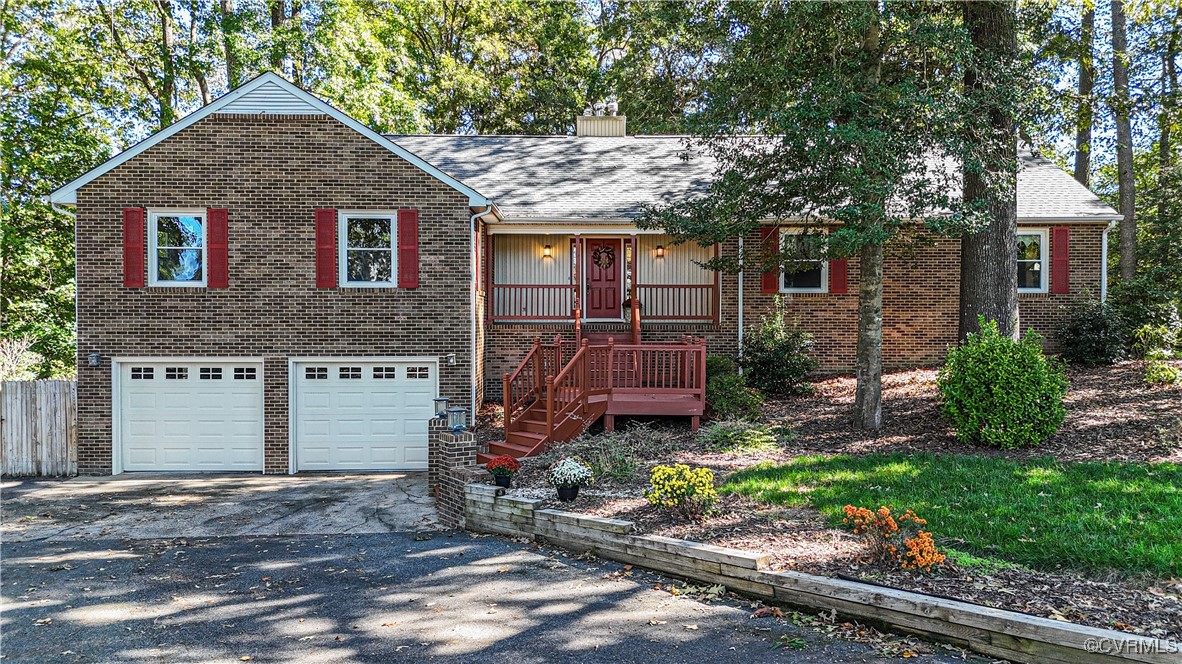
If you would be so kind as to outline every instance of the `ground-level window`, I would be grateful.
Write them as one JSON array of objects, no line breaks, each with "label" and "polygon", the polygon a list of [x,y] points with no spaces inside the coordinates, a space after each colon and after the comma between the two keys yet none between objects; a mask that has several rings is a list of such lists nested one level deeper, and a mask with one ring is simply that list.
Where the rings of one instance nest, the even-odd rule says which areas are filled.
[{"label": "ground-level window", "polygon": [[372,286],[395,287],[397,227],[395,212],[350,212],[342,211],[339,216],[340,260],[340,283],[346,286]]},{"label": "ground-level window", "polygon": [[206,255],[204,244],[206,219],[204,211],[149,211],[148,248],[150,286],[204,286],[206,282],[205,269]]},{"label": "ground-level window", "polygon": [[1048,271],[1047,266],[1048,244],[1046,231],[1034,231],[1020,230],[1017,235],[1017,256],[1018,288],[1019,292],[1035,292],[1040,293],[1047,292]]},{"label": "ground-level window", "polygon": [[793,260],[786,261],[780,277],[780,291],[787,293],[824,293],[828,291],[828,262],[822,257],[815,256],[818,252],[815,246],[808,241],[809,237],[799,231],[783,230],[781,234],[781,250],[787,255],[797,257]]}]

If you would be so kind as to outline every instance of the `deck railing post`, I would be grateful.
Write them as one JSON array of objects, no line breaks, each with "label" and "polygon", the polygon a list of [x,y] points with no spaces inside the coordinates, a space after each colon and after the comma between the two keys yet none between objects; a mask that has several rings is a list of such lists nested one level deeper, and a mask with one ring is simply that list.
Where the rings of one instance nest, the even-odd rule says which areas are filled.
[{"label": "deck railing post", "polygon": [[510,429],[511,419],[511,410],[513,406],[510,374],[506,373],[503,376],[503,404],[505,428],[506,432]]},{"label": "deck railing post", "polygon": [[533,350],[534,358],[534,393],[539,396],[541,395],[543,386],[544,367],[540,337],[535,337]]},{"label": "deck railing post", "polygon": [[579,379],[581,383],[581,389],[580,391],[582,403],[580,407],[580,412],[585,411],[588,395],[591,389],[590,370],[590,352],[588,340],[582,339],[580,346],[581,357],[579,371]]},{"label": "deck railing post", "polygon": [[554,427],[554,417],[555,413],[554,402],[554,376],[549,374],[546,378],[546,424],[547,438],[553,435]]}]

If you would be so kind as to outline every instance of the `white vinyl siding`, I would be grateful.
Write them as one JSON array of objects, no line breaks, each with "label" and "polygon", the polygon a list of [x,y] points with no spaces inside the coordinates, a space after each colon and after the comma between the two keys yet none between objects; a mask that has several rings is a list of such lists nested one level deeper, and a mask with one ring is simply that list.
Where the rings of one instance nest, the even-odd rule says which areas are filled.
[{"label": "white vinyl siding", "polygon": [[240,114],[257,115],[261,114],[276,115],[323,115],[323,111],[285,90],[274,82],[266,82],[247,94],[229,103],[216,112],[227,114]]}]

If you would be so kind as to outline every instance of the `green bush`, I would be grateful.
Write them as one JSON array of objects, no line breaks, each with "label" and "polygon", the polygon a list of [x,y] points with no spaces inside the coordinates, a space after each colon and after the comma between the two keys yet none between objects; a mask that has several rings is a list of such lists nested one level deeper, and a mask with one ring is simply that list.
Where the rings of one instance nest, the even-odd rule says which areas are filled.
[{"label": "green bush", "polygon": [[729,452],[734,451],[749,452],[768,451],[778,449],[780,441],[790,440],[795,434],[791,427],[785,425],[771,426],[743,421],[726,420],[713,423],[702,429],[698,436],[699,441],[712,450]]},{"label": "green bush", "polygon": [[805,381],[807,375],[818,368],[818,363],[809,354],[814,348],[813,336],[786,322],[782,301],[777,296],[772,312],[764,315],[757,324],[748,329],[744,337],[743,350],[740,362],[748,385],[766,393],[777,394],[810,393],[813,386]]},{"label": "green bush", "polygon": [[950,351],[938,375],[937,384],[943,398],[941,412],[960,440],[1003,448],[1037,445],[1056,432],[1063,422],[1066,412],[1063,401],[1068,385],[1061,363],[1045,357],[1041,347],[1041,337],[1031,332],[1018,342],[1000,334],[996,321],[982,322],[980,332],[971,335],[958,347]]},{"label": "green bush", "polygon": [[1147,324],[1137,329],[1134,335],[1135,340],[1134,348],[1147,362],[1144,378],[1149,385],[1173,384],[1182,381],[1182,370],[1172,361],[1177,357],[1176,349],[1182,347],[1182,329],[1168,327],[1164,325]]},{"label": "green bush", "polygon": [[708,378],[726,375],[738,375],[738,366],[734,359],[728,356],[718,355],[708,355],[706,358],[706,375]]},{"label": "green bush", "polygon": [[735,374],[721,374],[712,376],[708,373],[706,388],[706,404],[707,414],[713,419],[743,419],[754,420],[760,416],[763,397],[759,392],[747,386],[743,377]]},{"label": "green bush", "polygon": [[1173,329],[1177,329],[1182,326],[1180,311],[1182,307],[1182,294],[1161,283],[1150,275],[1141,275],[1129,282],[1118,282],[1114,284],[1107,302],[1125,323],[1126,337],[1130,341],[1135,331],[1147,325],[1162,326]]},{"label": "green bush", "polygon": [[1109,365],[1125,357],[1128,345],[1127,327],[1124,320],[1113,306],[1096,300],[1086,300],[1077,305],[1071,312],[1069,317],[1060,330],[1060,338],[1062,345],[1062,356],[1069,362],[1086,366]]}]

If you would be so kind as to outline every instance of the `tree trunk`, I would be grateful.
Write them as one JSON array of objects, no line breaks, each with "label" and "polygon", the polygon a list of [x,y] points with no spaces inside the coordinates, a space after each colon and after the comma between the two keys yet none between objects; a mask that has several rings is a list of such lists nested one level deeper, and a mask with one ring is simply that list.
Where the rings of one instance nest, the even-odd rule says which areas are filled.
[{"label": "tree trunk", "polygon": [[867,244],[860,249],[859,296],[858,307],[858,336],[855,367],[856,375],[855,409],[854,418],[856,428],[864,430],[877,430],[882,424],[881,396],[882,392],[883,283],[884,248],[882,244]]},{"label": "tree trunk", "polygon": [[[883,243],[877,238],[860,248],[860,266],[858,312],[858,331],[855,364],[856,372],[856,387],[854,409],[854,423],[856,428],[863,430],[876,430],[881,427],[882,357]],[[881,42],[881,17],[877,3],[868,3],[869,15],[862,43],[862,67],[863,93],[867,100],[875,100],[881,81],[882,47]]]},{"label": "tree trunk", "polygon": [[[1160,191],[1164,192],[1169,185],[1173,159],[1172,136],[1172,126],[1175,120],[1177,82],[1176,60],[1179,43],[1179,27],[1175,24],[1172,28],[1166,51],[1162,57],[1161,103],[1158,122],[1159,126],[1159,166],[1158,179]],[[1164,203],[1167,196],[1159,196],[1158,223],[1165,218]]]},{"label": "tree trunk", "polygon": [[270,52],[270,60],[271,70],[284,75],[285,47],[285,37],[282,32],[286,17],[285,4],[284,0],[269,0],[271,37],[272,41]]},{"label": "tree trunk", "polygon": [[978,233],[965,235],[961,241],[961,270],[959,332],[962,338],[979,329],[979,318],[996,321],[1002,333],[1017,338],[1019,330],[1017,291],[1016,242],[1017,219],[1016,202],[1017,135],[1013,111],[998,90],[1013,86],[1013,69],[1017,56],[1014,4],[979,0],[963,3],[964,19],[972,41],[973,55],[965,74],[965,91],[971,106],[982,110],[977,116],[985,126],[968,126],[968,144],[979,150],[981,170],[965,168],[963,190],[964,202],[987,213],[989,225]]},{"label": "tree trunk", "polygon": [[1093,57],[1095,32],[1095,8],[1088,8],[1083,12],[1081,24],[1080,52],[1078,62],[1079,72],[1078,97],[1076,119],[1076,146],[1074,176],[1077,181],[1086,186],[1089,184],[1093,118],[1094,114],[1092,98],[1095,74]]},{"label": "tree trunk", "polygon": [[228,89],[233,90],[241,84],[241,69],[235,45],[236,36],[239,31],[236,21],[236,9],[234,0],[220,0],[220,11],[219,20],[222,37],[222,43]]},{"label": "tree trunk", "polygon": [[171,3],[167,1],[158,1],[157,6],[161,30],[160,51],[162,74],[159,89],[158,102],[160,107],[159,122],[161,129],[168,127],[176,121],[175,103],[177,78],[175,57],[175,40],[173,32],[173,24]]},{"label": "tree trunk", "polygon": [[1135,278],[1137,265],[1136,248],[1137,237],[1135,215],[1135,195],[1133,153],[1130,118],[1130,102],[1128,72],[1129,56],[1128,52],[1124,10],[1122,0],[1112,0],[1111,7],[1113,62],[1113,90],[1112,107],[1116,122],[1119,201],[1119,211],[1122,217],[1119,223],[1119,267],[1121,280],[1126,282]]}]

